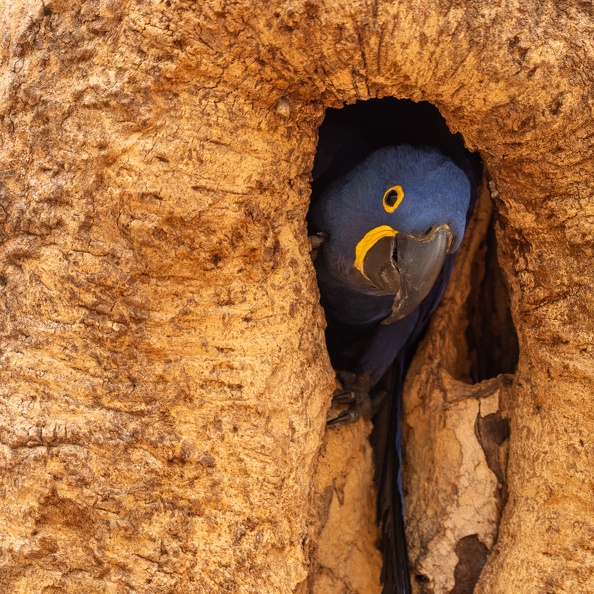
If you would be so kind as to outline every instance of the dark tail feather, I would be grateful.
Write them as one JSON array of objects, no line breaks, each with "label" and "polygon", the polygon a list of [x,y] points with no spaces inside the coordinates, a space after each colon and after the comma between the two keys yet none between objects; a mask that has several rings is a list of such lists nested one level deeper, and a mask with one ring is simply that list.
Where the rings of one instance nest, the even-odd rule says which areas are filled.
[{"label": "dark tail feather", "polygon": [[375,425],[372,439],[376,455],[376,478],[378,489],[378,519],[382,526],[382,546],[384,562],[381,576],[384,594],[411,594],[412,590],[410,577],[403,511],[400,447],[400,417],[402,393],[402,375],[400,362],[396,361],[380,383],[379,389],[388,393],[374,421]]}]

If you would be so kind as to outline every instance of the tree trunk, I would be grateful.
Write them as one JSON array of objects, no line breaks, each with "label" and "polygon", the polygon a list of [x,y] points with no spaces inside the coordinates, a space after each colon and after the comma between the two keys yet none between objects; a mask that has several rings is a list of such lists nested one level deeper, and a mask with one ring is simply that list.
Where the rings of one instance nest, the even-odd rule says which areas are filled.
[{"label": "tree trunk", "polygon": [[593,284],[594,13],[588,2],[450,2],[334,0],[267,3],[187,2],[8,0],[2,6],[0,178],[1,409],[0,591],[14,593],[379,592],[368,425],[325,433],[325,419],[334,380],[324,344],[324,323],[304,228],[316,135],[325,108],[384,95],[431,101],[484,159],[492,181],[499,260],[509,291],[520,353],[516,372],[471,384],[471,350],[466,344],[474,270],[488,223],[488,199],[471,232],[452,287],[411,369],[406,388],[406,500],[415,586],[420,592],[553,593],[594,592],[593,444]]}]

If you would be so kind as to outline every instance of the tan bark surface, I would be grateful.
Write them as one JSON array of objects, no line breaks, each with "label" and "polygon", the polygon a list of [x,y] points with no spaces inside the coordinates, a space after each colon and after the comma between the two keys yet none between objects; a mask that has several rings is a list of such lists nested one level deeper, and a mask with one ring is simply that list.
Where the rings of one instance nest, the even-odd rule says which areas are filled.
[{"label": "tan bark surface", "polygon": [[[594,592],[593,353],[594,109],[594,16],[590,2],[493,1],[488,3],[397,1],[177,2],[6,0],[1,5],[0,102],[0,303],[1,321],[0,398],[1,483],[0,520],[0,592],[14,593],[343,592],[370,592],[379,572],[369,498],[371,465],[364,426],[343,439],[344,457],[324,437],[325,416],[334,382],[324,345],[323,324],[304,228],[316,134],[325,107],[386,95],[432,101],[472,148],[480,149],[494,182],[499,260],[509,285],[521,360],[509,386],[501,379],[466,388],[450,361],[426,361],[448,333],[437,319],[408,382],[407,461],[429,457],[444,482],[418,486],[423,468],[406,469],[411,526],[424,514],[433,522],[411,531],[415,570],[427,577],[417,585],[427,592],[464,592],[452,576],[452,551],[471,529],[468,518],[482,519],[475,532],[488,548],[496,538],[496,489],[470,433],[482,413],[502,408],[510,418],[507,500],[496,545],[476,589],[481,594]],[[485,513],[465,515],[451,502],[464,502],[458,482],[475,462],[482,478],[466,494],[491,492]],[[357,531],[337,517],[365,523],[360,553],[347,549]],[[428,446],[423,424],[453,447]],[[431,527],[443,550],[420,550]],[[346,458],[357,471],[356,481],[338,467]],[[429,397],[430,378],[438,378],[441,390]],[[463,325],[455,306],[443,314]],[[430,413],[443,402],[439,421]],[[455,496],[431,507],[446,492]]]}]

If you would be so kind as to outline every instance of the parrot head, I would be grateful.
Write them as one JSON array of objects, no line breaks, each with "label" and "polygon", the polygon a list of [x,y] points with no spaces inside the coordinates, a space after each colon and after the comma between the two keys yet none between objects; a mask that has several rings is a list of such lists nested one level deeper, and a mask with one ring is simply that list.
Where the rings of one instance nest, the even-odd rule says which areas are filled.
[{"label": "parrot head", "polygon": [[392,313],[382,323],[390,323],[401,319],[413,311],[428,294],[436,280],[447,255],[459,247],[465,228],[471,193],[469,179],[452,161],[435,149],[401,145],[382,148],[374,152],[352,170],[329,186],[313,208],[313,219],[320,230],[329,235],[321,253],[326,269],[330,271],[335,280],[351,290],[371,295],[393,295]]}]

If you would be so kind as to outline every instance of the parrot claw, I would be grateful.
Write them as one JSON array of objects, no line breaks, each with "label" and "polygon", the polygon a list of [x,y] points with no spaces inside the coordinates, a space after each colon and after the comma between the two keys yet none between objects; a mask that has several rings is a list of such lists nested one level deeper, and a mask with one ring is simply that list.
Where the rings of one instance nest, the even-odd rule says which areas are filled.
[{"label": "parrot claw", "polygon": [[343,392],[333,397],[332,402],[334,404],[351,404],[357,401],[356,394],[353,392]]},{"label": "parrot claw", "polygon": [[352,409],[348,409],[348,410],[341,413],[336,417],[327,421],[326,426],[332,426],[340,424],[347,425],[355,422],[359,419],[361,415],[357,413]]},{"label": "parrot claw", "polygon": [[337,376],[343,386],[343,389],[338,389],[332,399],[332,404],[349,404],[348,409],[342,412],[335,417],[327,421],[327,426],[332,426],[341,424],[345,425],[357,422],[361,417],[371,419],[378,409],[378,406],[385,396],[385,392],[377,393],[374,398],[370,397],[369,392],[371,388],[371,378],[369,373],[361,373],[357,374],[349,372],[338,371]]},{"label": "parrot claw", "polygon": [[308,236],[309,241],[310,245],[310,253],[312,260],[315,260],[318,254],[319,249],[324,242],[329,238],[329,234],[322,232],[318,232],[318,233]]}]

